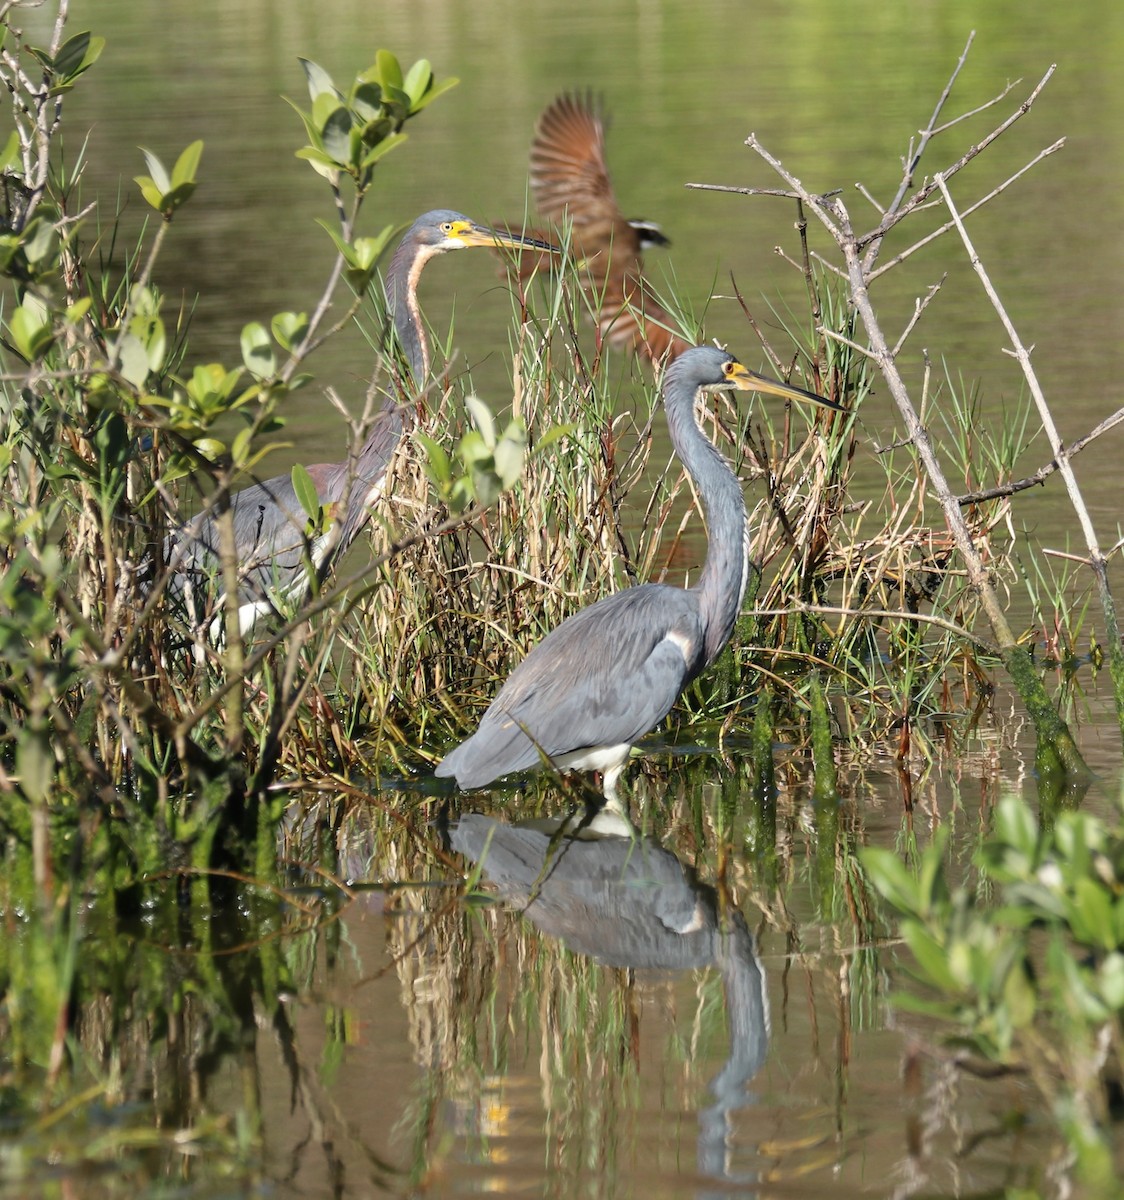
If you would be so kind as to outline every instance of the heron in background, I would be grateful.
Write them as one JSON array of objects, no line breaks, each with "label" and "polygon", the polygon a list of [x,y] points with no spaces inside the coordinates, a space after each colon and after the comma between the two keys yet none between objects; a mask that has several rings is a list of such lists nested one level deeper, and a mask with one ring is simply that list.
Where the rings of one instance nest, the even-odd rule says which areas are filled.
[{"label": "heron in background", "polygon": [[677,358],[664,372],[662,392],[672,444],[704,505],[709,544],[699,581],[689,589],[663,584],[641,584],[602,599],[564,620],[515,668],[485,713],[476,732],[444,757],[435,769],[438,776],[454,776],[462,789],[478,789],[505,775],[550,763],[557,770],[603,771],[603,792],[608,807],[627,816],[616,789],[634,743],[666,717],[683,689],[716,658],[731,636],[743,599],[749,570],[747,513],[739,480],[716,446],[703,434],[694,413],[701,392],[731,388],[759,391],[841,410],[840,406],[813,393],[755,374],[729,353],[712,347],[693,347]]},{"label": "heron in background", "polygon": [[[672,318],[655,300],[643,274],[643,252],[654,245],[669,246],[669,240],[653,222],[625,218],[619,207],[610,178],[605,151],[605,122],[591,95],[564,94],[556,98],[539,116],[530,153],[530,184],[538,214],[558,226],[571,222],[573,257],[582,264],[586,296],[597,318],[601,335],[618,349],[630,349],[660,364],[688,350],[690,343],[671,332]],[[521,274],[530,272],[539,257],[523,253],[518,258]]]},{"label": "heron in background", "polygon": [[[310,587],[310,569],[320,577],[347,550],[369,519],[373,505],[383,491],[387,469],[403,432],[403,410],[395,398],[387,394],[358,453],[340,462],[308,466],[325,519],[320,534],[308,536],[309,517],[299,501],[289,475],[281,475],[238,491],[230,499],[239,572],[239,621],[244,637],[259,617],[276,612],[278,600],[300,603]],[[471,247],[524,249],[558,253],[549,243],[507,230],[493,230],[451,210],[432,210],[419,217],[402,238],[391,259],[384,285],[387,310],[414,388],[421,389],[429,375],[430,355],[417,298],[418,280],[427,262],[435,256]],[[170,590],[192,608],[221,610],[221,603],[209,604],[216,578],[221,574],[218,525],[212,512],[205,512],[167,540],[166,557],[175,575]]]}]

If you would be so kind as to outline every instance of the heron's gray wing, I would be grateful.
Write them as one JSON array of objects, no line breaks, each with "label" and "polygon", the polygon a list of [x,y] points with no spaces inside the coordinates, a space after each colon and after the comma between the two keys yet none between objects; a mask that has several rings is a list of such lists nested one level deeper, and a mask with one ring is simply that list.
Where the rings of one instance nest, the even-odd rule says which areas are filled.
[{"label": "heron's gray wing", "polygon": [[540,751],[553,759],[586,748],[631,744],[661,721],[701,664],[702,632],[696,597],[690,591],[659,585],[644,585],[608,597],[572,616],[548,635],[513,672],[483,718],[477,732],[438,764],[437,774],[455,774],[461,787],[481,786],[502,775],[540,765]]},{"label": "heron's gray wing", "polygon": [[[289,476],[280,476],[250,486],[232,495],[230,501],[238,560],[241,600],[248,601],[260,599],[269,592],[285,588],[301,570],[305,560],[307,543],[304,533],[308,520],[298,499]],[[206,591],[212,591],[211,583],[221,570],[220,536],[217,519],[209,511],[169,537],[165,556],[170,563],[178,560],[171,589],[172,595],[182,595],[187,578]]]}]

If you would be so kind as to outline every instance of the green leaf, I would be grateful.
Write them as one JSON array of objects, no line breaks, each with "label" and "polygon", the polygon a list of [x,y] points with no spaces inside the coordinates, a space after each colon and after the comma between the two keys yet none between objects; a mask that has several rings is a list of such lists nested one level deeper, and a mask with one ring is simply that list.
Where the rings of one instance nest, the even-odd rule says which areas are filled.
[{"label": "green leaf", "polygon": [[505,490],[511,488],[522,475],[526,458],[527,442],[526,432],[521,422],[511,422],[495,447],[494,456],[496,474]]},{"label": "green leaf", "polygon": [[488,406],[476,396],[468,395],[465,399],[465,407],[473,424],[479,432],[490,452],[496,443],[496,431],[494,418]]},{"label": "green leaf", "polygon": [[1124,1010],[1124,954],[1113,952],[1106,957],[1099,969],[1100,992],[1105,1001],[1118,1017]]},{"label": "green leaf", "polygon": [[342,96],[337,89],[329,73],[317,64],[304,58],[298,58],[306,77],[310,98],[315,102],[320,95],[327,93],[332,95],[338,100],[342,100]]},{"label": "green leaf", "polygon": [[478,430],[470,430],[461,439],[456,450],[465,466],[471,468],[481,463],[490,462],[492,458],[492,450]]},{"label": "green leaf", "polygon": [[295,156],[309,162],[317,173],[330,180],[335,180],[338,176],[341,169],[334,159],[321,150],[308,146],[295,152]]},{"label": "green leaf", "polygon": [[446,92],[460,83],[459,78],[451,77],[442,82],[432,86],[422,99],[412,104],[411,115],[418,113]]},{"label": "green leaf", "polygon": [[907,920],[902,923],[900,932],[903,939],[911,951],[927,982],[943,991],[955,993],[959,991],[959,985],[949,968],[946,948],[917,920]]},{"label": "green leaf", "polygon": [[921,858],[918,880],[918,895],[922,913],[931,914],[935,906],[942,909],[947,908],[949,895],[943,869],[944,858],[949,836],[947,827],[941,827],[936,831],[932,842],[926,849]]},{"label": "green leaf", "polygon": [[1007,795],[1002,798],[997,807],[995,818],[994,837],[1015,849],[1031,863],[1035,862],[1038,843],[1038,827],[1029,808],[1022,799],[1014,795]]},{"label": "green leaf", "polygon": [[22,304],[13,311],[8,323],[11,336],[17,350],[28,362],[36,361],[50,345],[53,339],[53,332],[49,312],[44,302],[34,295],[29,293]]},{"label": "green leaf", "polygon": [[171,181],[172,187],[176,188],[185,184],[194,184],[196,173],[205,143],[201,140],[195,140],[179,156],[173,169]]},{"label": "green leaf", "polygon": [[420,444],[427,458],[427,472],[440,489],[452,484],[452,468],[450,458],[442,447],[433,439],[420,431],[416,430],[412,438]]},{"label": "green leaf", "polygon": [[275,315],[271,322],[271,328],[274,338],[283,349],[290,352],[302,342],[308,333],[308,318],[306,313],[283,312]]},{"label": "green leaf", "polygon": [[498,477],[493,470],[474,470],[471,475],[474,493],[477,503],[483,507],[489,507],[494,504],[502,493],[502,488]]},{"label": "green leaf", "polygon": [[45,804],[50,794],[55,772],[55,757],[49,741],[45,734],[24,729],[20,732],[16,747],[16,771],[20,778],[21,789],[33,804]]},{"label": "green leaf", "polygon": [[1027,975],[1024,965],[1021,961],[1013,965],[1006,976],[1002,996],[1013,1026],[1017,1029],[1023,1029],[1030,1025],[1033,1020],[1038,1005],[1034,987]]},{"label": "green leaf", "polygon": [[351,138],[352,118],[348,110],[338,106],[327,118],[321,127],[321,134],[324,150],[331,159],[342,167],[346,167],[352,162]]},{"label": "green leaf", "polygon": [[424,59],[420,59],[414,63],[406,75],[402,83],[402,89],[410,98],[412,105],[423,97],[432,82],[433,74],[430,62]]},{"label": "green leaf", "polygon": [[355,113],[363,122],[368,123],[375,121],[381,116],[381,106],[382,94],[380,85],[372,80],[366,80],[360,75],[353,87],[349,100],[350,105]]},{"label": "green leaf", "polygon": [[20,149],[19,137],[17,131],[12,131],[3,149],[0,153],[0,172],[7,171],[19,161]]},{"label": "green leaf", "polygon": [[121,338],[117,349],[118,369],[121,376],[135,388],[142,389],[149,374],[149,356],[143,343],[133,332],[126,332]]},{"label": "green leaf", "polygon": [[156,314],[139,313],[130,321],[129,330],[139,341],[145,352],[148,369],[153,372],[159,372],[164,365],[166,353],[166,331],[162,319]]},{"label": "green leaf", "polygon": [[263,380],[272,376],[276,369],[276,361],[269,333],[260,322],[250,322],[243,328],[240,341],[243,361],[250,373],[255,379]]},{"label": "green leaf", "polygon": [[573,422],[555,424],[538,438],[534,448],[534,453],[539,453],[549,448],[550,446],[573,433],[577,428],[577,424]]},{"label": "green leaf", "polygon": [[901,913],[908,915],[918,915],[920,910],[917,883],[896,854],[888,850],[876,847],[864,847],[859,852],[860,860],[873,885],[886,901]]},{"label": "green leaf", "polygon": [[52,257],[56,246],[56,235],[53,225],[48,221],[34,218],[25,229],[23,237],[23,248],[26,259],[30,265],[37,267]]},{"label": "green leaf", "polygon": [[147,176],[135,176],[134,180],[140,188],[143,197],[148,204],[158,212],[163,212],[163,192],[152,178]]},{"label": "green leaf", "polygon": [[88,30],[74,35],[65,42],[54,59],[54,69],[57,75],[67,82],[71,82],[96,62],[105,46],[106,42],[104,37],[94,37]]},{"label": "green leaf", "polygon": [[306,468],[302,464],[298,463],[293,466],[291,473],[291,479],[295,494],[303,510],[312,522],[319,524],[322,516],[322,507],[320,498],[311,476]]},{"label": "green leaf", "polygon": [[408,135],[403,133],[394,133],[387,137],[362,158],[361,166],[365,168],[371,167],[384,156],[402,144],[408,139]]},{"label": "green leaf", "polygon": [[162,195],[171,189],[171,180],[161,161],[153,152],[141,147],[149,172],[152,181]]},{"label": "green leaf", "polygon": [[68,307],[65,314],[66,321],[71,324],[76,324],[85,316],[92,306],[92,298],[87,296],[80,299]]},{"label": "green leaf", "polygon": [[1074,889],[1075,917],[1073,924],[1074,935],[1091,947],[1113,950],[1117,949],[1116,928],[1112,903],[1106,890],[1100,883],[1088,878],[1077,879]]},{"label": "green leaf", "polygon": [[373,237],[359,237],[354,239],[352,265],[358,269],[366,271],[372,270],[385,250],[394,232],[395,227],[387,224],[379,234]]},{"label": "green leaf", "polygon": [[389,88],[401,90],[403,83],[403,78],[401,68],[397,58],[393,53],[380,49],[376,55],[376,68],[379,80],[382,85],[384,92]]},{"label": "green leaf", "polygon": [[238,432],[233,439],[231,445],[231,457],[233,465],[237,467],[246,467],[254,431],[252,427],[247,427]]}]

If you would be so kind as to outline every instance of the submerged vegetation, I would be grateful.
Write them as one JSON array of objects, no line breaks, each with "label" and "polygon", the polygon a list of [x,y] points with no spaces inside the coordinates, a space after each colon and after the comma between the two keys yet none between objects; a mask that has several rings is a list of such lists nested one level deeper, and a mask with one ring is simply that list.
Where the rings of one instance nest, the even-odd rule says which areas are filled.
[{"label": "submerged vegetation", "polygon": [[[363,205],[412,121],[453,83],[384,51],[345,88],[307,61],[308,104],[294,104],[308,141],[296,151],[323,179],[329,211],[323,294],[241,331],[241,363],[199,363],[160,291],[160,250],[190,216],[207,153],[193,141],[170,168],[149,152],[136,184],[154,215],[139,244],[120,253],[111,215],[81,195],[82,161],[66,161],[59,137],[67,96],[99,62],[101,38],[67,31],[63,5],[49,46],[29,48],[12,25],[19,7],[4,7],[0,74],[12,99],[0,239],[5,295],[0,388],[0,654],[0,818],[6,934],[0,954],[0,1114],[27,1157],[83,1170],[111,1163],[138,1188],[206,1145],[221,1171],[249,1186],[265,1117],[260,1095],[242,1125],[222,1121],[202,1098],[216,1056],[252,1042],[256,1021],[275,1029],[294,1095],[309,1083],[285,999],[340,950],[340,913],[359,900],[348,880],[446,885],[408,895],[425,928],[393,949],[405,990],[424,953],[515,921],[489,905],[487,859],[428,827],[441,809],[428,765],[472,721],[528,646],[591,599],[634,582],[688,574],[699,528],[685,475],[662,459],[655,383],[637,377],[621,403],[572,263],[512,290],[512,414],[497,417],[456,379],[402,395],[418,422],[397,453],[364,561],[313,575],[311,595],[240,634],[230,495],[272,470],[290,406],[316,391],[316,356],[343,327],[359,321],[371,340],[372,381],[360,416],[339,403],[341,440],[356,447],[401,376],[376,281],[393,229],[360,234]],[[876,267],[882,237],[939,197],[972,252],[943,174],[915,185],[918,161],[939,133],[943,96],[876,228],[857,234],[839,198],[814,196],[760,145],[802,211],[821,221],[840,257],[833,262],[804,222],[792,263],[807,279],[808,314],[785,321],[786,344],[761,344],[775,374],[791,373],[849,410],[833,417],[718,406],[702,420],[752,489],[753,576],[731,649],[683,698],[636,784],[633,806],[647,833],[690,844],[715,929],[737,930],[742,976],[722,976],[730,996],[759,972],[735,893],[752,894],[766,930],[791,949],[801,934],[784,898],[801,872],[822,913],[845,924],[854,945],[834,977],[857,1011],[880,1001],[878,891],[903,915],[901,934],[933,999],[913,1003],[1004,1070],[1028,1070],[1073,1145],[1079,1179],[1108,1179],[1124,997],[1121,820],[1073,813],[1089,777],[1065,714],[1074,676],[1051,697],[1046,673],[1005,617],[1002,589],[1024,589],[1058,656],[1073,660],[1086,616],[1068,574],[1021,560],[1007,532],[1020,488],[1014,462],[1033,432],[1030,412],[1011,414],[997,433],[981,426],[970,386],[925,375],[915,402],[895,362],[929,300],[898,336],[883,333],[868,285],[911,253]],[[976,894],[944,881],[953,866],[944,834],[919,851],[913,814],[929,759],[963,753],[997,693],[1011,685],[1036,732],[1040,818],[1004,799],[978,855]],[[412,1031],[417,1059],[431,1062],[501,1028],[444,951],[427,1018]],[[222,547],[220,603],[201,625],[185,611],[167,538],[200,510],[213,514]],[[900,779],[906,853],[863,853],[855,798],[873,761]],[[1124,669],[1105,561],[1059,443],[1050,451],[1079,514],[1104,624],[1091,658],[1107,662],[1123,713]],[[530,993],[551,1011],[588,1002],[580,971],[560,950],[530,962]],[[860,411],[879,374],[902,414],[902,441],[874,447],[861,436]],[[567,781],[538,778],[513,801],[496,792],[496,815],[555,816],[575,799]],[[631,1043],[630,984],[624,981],[595,1018],[595,1051],[609,1061]],[[310,544],[333,523],[296,467]],[[970,162],[1034,103],[1045,82],[962,158]],[[354,822],[365,822],[365,859],[335,860]],[[499,892],[532,911],[539,881],[534,876]],[[120,1111],[143,1096],[161,1116],[134,1126]],[[731,1054],[727,1086],[743,1090],[751,1063]],[[428,1168],[428,1142],[397,1183],[417,1183]],[[342,1026],[326,1038],[326,1060],[350,1043]],[[706,750],[703,762],[662,753],[675,745]],[[1024,353],[1040,424],[1051,424]],[[167,950],[136,965],[135,943]],[[305,806],[298,787],[331,797]]]}]

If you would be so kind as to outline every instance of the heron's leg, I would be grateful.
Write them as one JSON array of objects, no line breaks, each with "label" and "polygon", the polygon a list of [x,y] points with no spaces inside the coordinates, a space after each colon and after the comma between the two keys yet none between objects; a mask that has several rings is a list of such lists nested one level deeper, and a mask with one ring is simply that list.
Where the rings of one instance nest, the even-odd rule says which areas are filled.
[{"label": "heron's leg", "polygon": [[605,799],[605,810],[623,817],[628,821],[628,807],[626,801],[622,801],[617,790],[617,784],[627,764],[627,757],[625,761],[612,766],[604,771],[602,788]]}]

